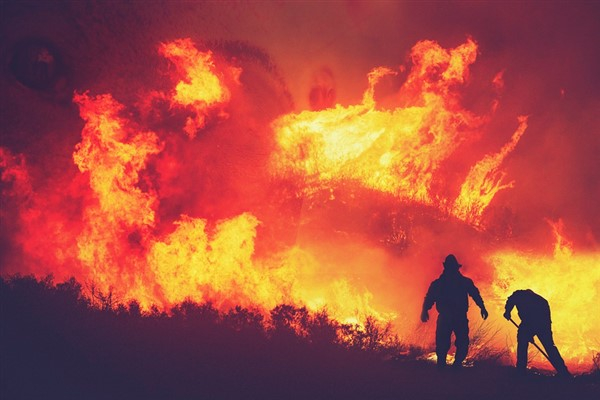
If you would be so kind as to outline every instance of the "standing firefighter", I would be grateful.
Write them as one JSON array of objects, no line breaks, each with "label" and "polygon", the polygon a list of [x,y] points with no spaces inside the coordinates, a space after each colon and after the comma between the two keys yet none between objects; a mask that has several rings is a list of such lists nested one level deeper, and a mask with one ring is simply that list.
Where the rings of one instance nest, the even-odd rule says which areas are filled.
[{"label": "standing firefighter", "polygon": [[533,337],[537,335],[545,349],[549,360],[560,376],[568,377],[570,374],[557,348],[554,343],[551,327],[551,317],[549,304],[546,299],[529,289],[525,290],[517,290],[507,299],[504,316],[507,320],[511,320],[511,311],[516,305],[521,322],[517,335],[517,362],[516,367],[519,372],[524,373],[526,370],[528,359],[527,360],[529,342],[533,342]]},{"label": "standing firefighter", "polygon": [[484,320],[489,316],[484,304],[483,300],[472,280],[462,275],[458,270],[461,266],[454,255],[449,254],[443,263],[444,270],[440,277],[431,283],[424,300],[421,316],[422,323],[429,320],[428,312],[435,303],[438,314],[436,330],[436,350],[438,367],[444,367],[446,363],[446,357],[451,345],[451,335],[454,331],[456,351],[454,365],[459,368],[467,355],[469,343],[469,329],[467,316],[468,304],[468,296],[472,297],[481,310],[481,314]]}]

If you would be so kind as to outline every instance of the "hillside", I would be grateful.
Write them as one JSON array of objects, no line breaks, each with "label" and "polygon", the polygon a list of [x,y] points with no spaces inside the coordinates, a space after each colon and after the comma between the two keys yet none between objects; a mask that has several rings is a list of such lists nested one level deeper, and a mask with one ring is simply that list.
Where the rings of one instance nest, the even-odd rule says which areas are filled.
[{"label": "hillside", "polygon": [[[569,381],[534,373],[525,378],[515,377],[513,369],[483,360],[468,369],[438,371],[433,364],[415,359],[417,352],[402,348],[401,344],[384,346],[385,331],[374,329],[370,339],[355,332],[354,341],[341,345],[334,337],[334,323],[322,315],[318,318],[282,305],[273,311],[268,330],[260,314],[238,308],[223,316],[209,305],[186,303],[174,308],[170,314],[162,312],[141,313],[134,303],[102,309],[82,297],[81,286],[73,280],[55,286],[50,279],[38,281],[29,276],[1,280],[1,375],[0,394],[3,399],[358,399],[463,399],[467,398],[506,399],[591,399],[600,396],[600,372],[580,375]],[[303,327],[305,335],[300,337],[292,328],[294,319]],[[308,319],[297,320],[304,314]]]}]

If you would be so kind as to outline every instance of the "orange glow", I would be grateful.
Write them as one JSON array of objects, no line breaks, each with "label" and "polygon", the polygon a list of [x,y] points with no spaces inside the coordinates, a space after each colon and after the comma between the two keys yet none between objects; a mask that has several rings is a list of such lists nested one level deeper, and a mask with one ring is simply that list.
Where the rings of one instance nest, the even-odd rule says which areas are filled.
[{"label": "orange glow", "polygon": [[[20,155],[13,155],[7,148],[0,147],[0,168],[2,169],[1,180],[3,182],[10,182],[13,186],[12,190],[6,193],[3,191],[2,195],[23,196],[30,195],[32,190],[30,179],[26,163],[24,157]],[[3,207],[0,211],[1,215],[4,213]]]}]

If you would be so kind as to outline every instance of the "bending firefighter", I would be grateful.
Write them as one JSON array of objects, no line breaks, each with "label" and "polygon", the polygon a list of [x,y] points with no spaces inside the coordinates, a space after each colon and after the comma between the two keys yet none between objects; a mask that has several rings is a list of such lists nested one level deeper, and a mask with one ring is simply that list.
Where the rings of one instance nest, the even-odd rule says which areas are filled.
[{"label": "bending firefighter", "polygon": [[518,329],[517,338],[517,362],[516,367],[518,371],[523,373],[526,372],[529,341],[533,343],[533,338],[536,334],[545,349],[549,360],[560,376],[571,376],[557,348],[554,343],[551,327],[551,317],[549,304],[546,299],[529,289],[525,290],[517,290],[507,299],[504,316],[507,320],[511,320],[511,311],[516,306],[521,323]]},{"label": "bending firefighter", "polygon": [[438,367],[445,367],[446,359],[451,343],[451,335],[454,331],[456,351],[454,365],[459,368],[467,355],[469,343],[469,330],[467,314],[469,300],[467,296],[471,296],[480,309],[483,319],[487,318],[488,314],[481,296],[472,280],[462,275],[458,270],[461,266],[454,255],[449,254],[443,263],[444,270],[438,279],[432,282],[425,297],[421,315],[422,322],[426,322],[430,319],[428,312],[435,303],[438,314],[436,332],[436,350]]}]

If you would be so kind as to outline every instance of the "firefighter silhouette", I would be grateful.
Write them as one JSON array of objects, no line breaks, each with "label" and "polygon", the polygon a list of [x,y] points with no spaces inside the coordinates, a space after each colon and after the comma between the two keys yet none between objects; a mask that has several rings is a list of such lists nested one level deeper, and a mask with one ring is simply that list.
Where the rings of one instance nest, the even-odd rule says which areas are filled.
[{"label": "firefighter silhouette", "polygon": [[428,312],[435,303],[438,314],[436,329],[436,351],[438,368],[446,366],[446,359],[451,343],[451,336],[454,332],[456,350],[454,366],[460,367],[467,355],[469,343],[469,328],[467,314],[469,300],[468,296],[472,297],[481,310],[481,314],[484,320],[489,316],[478,289],[474,284],[472,280],[462,275],[459,271],[461,266],[454,255],[449,254],[443,263],[444,270],[440,277],[431,283],[424,300],[421,316],[422,323],[429,320]]},{"label": "firefighter silhouette", "polygon": [[560,376],[571,376],[554,342],[551,326],[551,317],[550,308],[547,300],[529,289],[525,290],[517,290],[506,300],[504,317],[508,320],[511,320],[511,312],[514,307],[517,308],[521,323],[518,329],[517,338],[517,360],[516,367],[519,372],[525,372],[528,361],[528,348],[529,342],[533,342],[533,337],[537,336],[544,347],[549,360]]}]

